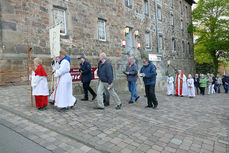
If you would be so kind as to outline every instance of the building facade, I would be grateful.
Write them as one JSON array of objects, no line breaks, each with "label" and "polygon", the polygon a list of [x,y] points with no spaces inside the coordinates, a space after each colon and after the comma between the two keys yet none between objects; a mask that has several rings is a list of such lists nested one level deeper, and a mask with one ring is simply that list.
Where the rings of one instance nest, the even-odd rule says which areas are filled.
[{"label": "building facade", "polygon": [[[185,74],[194,73],[193,36],[187,30],[188,25],[192,23],[192,12],[191,7],[194,2],[193,0],[1,0],[0,19],[1,23],[0,30],[0,84],[19,83],[25,82],[28,78],[27,66],[28,68],[27,51],[30,43],[32,48],[32,57],[42,57],[47,70],[51,70],[50,66],[51,62],[49,44],[49,28],[54,25],[60,23],[61,25],[61,49],[66,51],[72,58],[72,67],[79,67],[78,56],[85,55],[95,68],[98,62],[98,56],[100,52],[105,52],[111,61],[114,69],[114,76],[116,84],[116,88],[127,90],[125,78],[122,72],[125,68],[129,56],[134,56],[140,69],[142,65],[142,58],[150,56],[157,69],[157,90],[164,90],[166,85],[166,76],[168,72],[174,73],[174,68],[183,70]],[[79,83],[74,83],[75,91],[78,92]],[[170,66],[167,65],[169,60]]]}]

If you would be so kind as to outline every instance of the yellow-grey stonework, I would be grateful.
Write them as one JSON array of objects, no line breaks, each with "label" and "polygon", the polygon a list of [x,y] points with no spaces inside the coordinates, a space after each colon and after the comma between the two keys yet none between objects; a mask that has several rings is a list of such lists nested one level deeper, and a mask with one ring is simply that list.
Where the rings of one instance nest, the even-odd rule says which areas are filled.
[{"label": "yellow-grey stonework", "polygon": [[[98,62],[98,56],[100,52],[105,52],[111,61],[114,69],[115,86],[120,91],[127,91],[126,80],[122,72],[125,68],[129,56],[134,56],[140,69],[142,65],[141,59],[149,54],[155,54],[161,61],[153,61],[157,68],[157,82],[156,89],[159,91],[165,90],[166,84],[166,76],[168,72],[174,73],[173,67],[183,70],[186,75],[195,72],[193,54],[193,36],[187,30],[187,26],[192,23],[191,10],[192,0],[173,0],[173,5],[170,7],[170,0],[128,0],[129,4],[127,4],[127,0],[1,0],[0,5],[0,72],[0,85],[14,83],[19,84],[28,81],[28,74],[27,70],[28,64],[27,55],[28,45],[31,41],[32,53],[32,57],[42,57],[46,70],[50,73],[51,68],[50,66],[51,62],[49,44],[49,34],[48,27],[54,24],[53,12],[54,8],[60,8],[65,10],[66,26],[66,35],[61,35],[61,49],[65,50],[71,57],[72,61],[71,63],[72,67],[79,67],[78,56],[85,55],[91,63],[93,67],[96,67]],[[126,47],[122,47],[122,40],[126,40],[126,35],[124,31],[127,26],[132,34],[132,46],[131,51],[127,51]],[[98,22],[101,18],[105,22],[106,40],[101,42],[98,38]],[[82,92],[80,83],[74,83],[74,92]],[[149,46],[146,47],[145,33],[149,33]],[[172,37],[176,42],[176,49],[172,52]],[[160,36],[163,38],[162,49],[160,49],[158,40]],[[149,4],[147,13],[144,8],[145,1]],[[171,13],[174,18],[174,25],[171,27]],[[158,19],[158,9],[161,9],[161,19]],[[94,89],[97,85],[97,82],[93,80]],[[169,59],[171,62],[171,66],[166,65]],[[142,45],[138,50],[137,46],[138,42]],[[184,43],[184,49],[182,46],[182,40]],[[183,22],[183,31],[182,29],[181,22]],[[137,30],[139,35],[134,34]],[[188,48],[188,42],[190,46],[190,51]],[[139,91],[141,89],[139,84]]]}]

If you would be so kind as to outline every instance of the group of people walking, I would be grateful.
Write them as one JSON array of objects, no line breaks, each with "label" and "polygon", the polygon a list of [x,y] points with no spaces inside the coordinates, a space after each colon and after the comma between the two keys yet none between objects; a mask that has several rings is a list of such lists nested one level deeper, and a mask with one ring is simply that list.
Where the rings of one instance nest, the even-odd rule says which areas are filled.
[{"label": "group of people walking", "polygon": [[[219,93],[221,92],[220,88],[222,84],[226,93],[228,93],[229,83],[229,76],[224,75],[222,80],[219,74],[215,78],[214,74],[207,74],[207,76],[206,76],[203,74],[198,75],[196,73],[194,79],[191,74],[188,75],[188,79],[186,79],[186,77],[182,72],[181,74],[181,70],[178,70],[178,74],[176,75],[175,86],[176,87],[175,94],[177,96],[187,96],[191,98],[195,97],[196,93],[198,96],[198,94],[205,95],[205,91],[206,87],[208,90],[208,94],[212,94],[217,92]],[[167,79],[167,95],[174,95],[174,80],[170,73]]]},{"label": "group of people walking", "polygon": [[[104,109],[104,93],[109,93],[113,98],[116,103],[116,109],[121,109],[122,105],[121,101],[114,89],[113,80],[113,70],[112,66],[110,62],[107,58],[105,53],[101,53],[99,56],[98,70],[97,72],[99,79],[97,93],[94,92],[90,85],[92,78],[91,65],[83,55],[78,58],[80,61],[80,66],[81,80],[83,85],[84,93],[84,97],[81,101],[89,101],[88,90],[92,95],[92,100],[95,100],[97,96],[96,109]],[[72,78],[70,74],[70,65],[71,61],[70,58],[65,51],[60,51],[60,56],[55,59],[52,64],[53,74],[56,79],[56,85],[49,98],[53,101],[52,104],[57,107],[59,111],[64,111],[70,108],[73,108],[77,101],[72,92]],[[48,84],[47,75],[42,65],[42,62],[40,58],[34,58],[34,70],[32,73],[31,85],[33,89],[33,93],[32,93],[35,97],[36,107],[40,110],[45,109],[48,104],[48,100],[49,92]],[[155,65],[146,58],[143,61],[143,66],[140,71],[140,75],[143,79],[145,87],[145,91],[147,99],[147,104],[146,108],[157,108],[158,102],[155,93],[156,76],[157,74]],[[133,57],[129,57],[128,62],[125,73],[128,83],[128,87],[131,94],[129,104],[136,102],[140,97],[137,92],[136,87],[137,87],[138,69]]]}]

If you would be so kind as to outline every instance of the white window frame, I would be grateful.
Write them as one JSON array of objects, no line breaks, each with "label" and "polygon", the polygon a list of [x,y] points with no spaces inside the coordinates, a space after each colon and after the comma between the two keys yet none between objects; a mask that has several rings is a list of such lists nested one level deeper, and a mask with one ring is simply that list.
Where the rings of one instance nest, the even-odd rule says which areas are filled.
[{"label": "white window frame", "polygon": [[163,43],[164,39],[163,41],[163,35],[161,34],[159,34],[158,42],[158,46],[159,50],[163,50],[164,48],[164,44]]},{"label": "white window frame", "polygon": [[144,0],[144,13],[145,15],[149,15],[149,1],[148,0]]},{"label": "white window frame", "polygon": [[174,16],[171,12],[170,17],[170,25],[173,26],[174,26]]},{"label": "white window frame", "polygon": [[170,0],[170,8],[173,8],[173,0]]},{"label": "white window frame", "polygon": [[[150,36],[150,32],[145,32],[145,46],[147,49],[151,48]],[[146,39],[147,36],[148,34],[148,45],[147,42],[147,37]]]},{"label": "white window frame", "polygon": [[[106,41],[106,20],[102,19],[99,18],[98,21],[98,40],[101,41]],[[100,22],[103,22],[103,27],[104,35],[104,39],[101,39],[100,36],[99,28],[100,24],[99,26]]]},{"label": "white window frame", "polygon": [[[157,5],[157,19],[160,21],[162,21],[162,10],[160,5]],[[158,10],[160,10],[160,17],[158,11]]]},{"label": "white window frame", "polygon": [[63,22],[61,20],[62,23],[60,24],[64,24],[64,32],[63,34],[60,30],[60,35],[64,35],[63,36],[67,35],[67,31],[66,18],[66,9],[64,8],[56,7],[58,6],[53,6],[53,21],[54,25],[58,24],[60,21],[57,20],[56,22],[56,18],[55,11],[61,11],[62,12],[63,10],[63,19],[64,17]]}]

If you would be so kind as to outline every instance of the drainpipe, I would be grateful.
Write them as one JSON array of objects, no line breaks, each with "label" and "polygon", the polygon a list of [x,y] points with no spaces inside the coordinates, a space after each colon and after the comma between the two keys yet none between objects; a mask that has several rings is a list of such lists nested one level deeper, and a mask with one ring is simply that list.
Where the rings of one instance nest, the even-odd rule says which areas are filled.
[{"label": "drainpipe", "polygon": [[157,53],[159,53],[158,40],[158,29],[157,16],[157,7],[156,0],[154,0],[155,12],[155,17],[156,31],[156,39],[157,49]]}]

